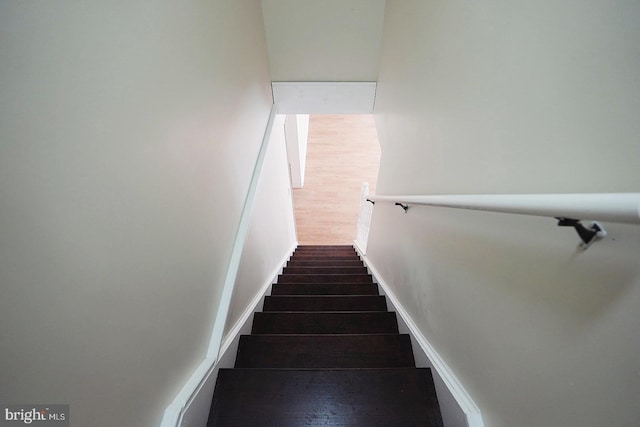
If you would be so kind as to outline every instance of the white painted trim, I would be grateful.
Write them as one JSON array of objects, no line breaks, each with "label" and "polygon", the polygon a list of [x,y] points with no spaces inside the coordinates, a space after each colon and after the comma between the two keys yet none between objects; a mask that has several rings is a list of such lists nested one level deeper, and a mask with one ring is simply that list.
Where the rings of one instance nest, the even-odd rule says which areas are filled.
[{"label": "white painted trim", "polygon": [[214,370],[216,360],[212,358],[205,358],[187,381],[174,400],[165,410],[160,427],[176,427],[181,425],[185,409],[193,400],[202,389],[204,385]]},{"label": "white painted trim", "polygon": [[288,114],[285,120],[285,144],[287,153],[287,157],[289,165],[289,174],[292,188],[303,188],[304,182],[306,160],[306,156],[308,141],[308,133],[309,115],[303,114]]},{"label": "white painted trim", "polygon": [[223,356],[232,345],[234,340],[238,338],[245,325],[249,320],[258,307],[264,296],[270,293],[271,285],[275,283],[278,277],[297,246],[297,243],[294,243],[287,253],[268,277],[271,278],[265,282],[258,292],[254,297],[238,320],[228,332],[222,343],[220,350],[220,360]]},{"label": "white painted trim", "polygon": [[369,193],[369,185],[367,182],[363,182],[361,186],[360,203],[356,232],[356,237],[355,241],[363,255],[366,255],[366,250],[370,228],[371,219],[373,211],[373,205],[367,201]]},{"label": "white painted trim", "polygon": [[303,184],[303,178],[301,170],[301,150],[296,115],[290,115],[286,115],[285,124],[285,145],[287,153],[287,157],[289,168],[289,175],[292,188],[302,188]]},{"label": "white painted trim", "polygon": [[360,246],[357,240],[353,240],[353,245],[360,258],[364,261],[365,261],[366,257],[366,253],[364,249]]},{"label": "white painted trim", "polygon": [[373,113],[377,83],[373,82],[272,82],[272,89],[275,103],[279,105],[279,114],[369,114]]},{"label": "white painted trim", "polygon": [[277,105],[273,104],[264,134],[261,146],[258,154],[245,200],[227,272],[223,289],[217,311],[207,355],[208,358],[218,358],[228,313],[244,246],[249,229],[251,212],[254,201],[268,146],[270,141],[275,119],[276,119]]},{"label": "white painted trim", "polygon": [[304,180],[306,168],[306,158],[308,146],[308,135],[310,116],[307,114],[295,114],[296,118],[298,135],[298,140],[300,159],[300,188],[304,187]]},{"label": "white painted trim", "polygon": [[[264,284],[256,294],[243,313],[226,335],[220,347],[220,355],[217,360],[209,357],[205,358],[170,405],[166,409],[160,427],[183,427],[183,421],[187,415],[192,419],[206,419],[209,409],[207,405],[206,413],[198,414],[187,414],[191,408],[194,401],[199,398],[203,398],[207,401],[211,400],[218,369],[232,367],[235,360],[232,356],[237,349],[239,338],[243,330],[251,327],[252,316],[257,309],[264,296],[270,292],[271,286],[275,281],[297,246],[296,241],[270,274]],[[199,396],[206,388],[210,392],[205,396]],[[195,410],[204,410],[199,408]]]},{"label": "white painted trim", "polygon": [[[379,272],[362,251],[358,243],[354,241],[354,246],[377,283],[394,308],[397,313],[405,324],[412,337],[418,344],[430,362],[434,372],[434,377],[437,375],[442,381],[455,400],[461,411],[465,414],[467,427],[484,427],[484,422],[479,408],[475,403],[453,371],[430,343],[422,333],[409,314],[384,280]],[[447,418],[446,411],[454,411],[446,407],[440,406],[443,413],[443,418]]]},{"label": "white painted trim", "polygon": [[167,407],[164,412],[160,427],[175,427],[181,425],[185,410],[198,394],[213,371],[219,355],[226,321],[244,245],[249,228],[251,209],[253,205],[262,168],[271,136],[277,110],[277,104],[272,106],[254,168],[244,204],[226,275],[215,321],[213,326],[207,355],[179,392],[172,402]]}]

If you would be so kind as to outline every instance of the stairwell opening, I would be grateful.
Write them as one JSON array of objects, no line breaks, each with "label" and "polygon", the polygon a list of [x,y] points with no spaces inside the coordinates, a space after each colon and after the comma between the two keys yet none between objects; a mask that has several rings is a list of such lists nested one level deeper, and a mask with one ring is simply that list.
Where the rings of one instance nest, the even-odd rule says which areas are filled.
[{"label": "stairwell opening", "polygon": [[293,196],[298,242],[303,245],[352,244],[355,238],[360,208],[362,182],[368,183],[370,193],[374,195],[377,180],[381,152],[373,115],[362,114],[342,115],[321,114],[309,116],[307,147],[302,187],[293,189]]}]

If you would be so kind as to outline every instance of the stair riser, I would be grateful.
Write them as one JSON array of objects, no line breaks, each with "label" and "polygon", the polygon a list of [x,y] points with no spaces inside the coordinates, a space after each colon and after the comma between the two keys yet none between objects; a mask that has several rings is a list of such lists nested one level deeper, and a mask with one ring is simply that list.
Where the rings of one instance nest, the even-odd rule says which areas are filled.
[{"label": "stair riser", "polygon": [[299,246],[294,252],[333,252],[337,251],[350,252],[355,252],[355,248],[351,246]]},{"label": "stair riser", "polygon": [[269,296],[265,298],[263,312],[273,311],[387,311],[386,300],[384,296]]},{"label": "stair riser", "polygon": [[316,254],[320,256],[332,256],[332,254],[337,254],[341,256],[344,255],[357,255],[357,252],[353,249],[328,249],[324,250],[298,250],[294,251],[294,254],[299,255],[312,254]]},{"label": "stair riser", "polygon": [[240,368],[300,369],[321,368],[402,368],[415,366],[410,339],[408,335],[385,335],[305,336],[253,335],[255,336],[241,336],[235,367]]},{"label": "stair riser", "polygon": [[353,266],[360,267],[364,266],[363,262],[359,259],[347,260],[325,260],[321,259],[313,260],[297,260],[291,259],[287,264],[287,266],[296,267],[302,267],[306,266],[313,267],[346,267]]},{"label": "stair riser", "polygon": [[368,274],[367,268],[363,266],[347,267],[337,267],[333,266],[329,267],[292,267],[288,266],[283,269],[283,274],[303,274],[307,275],[312,274],[322,275],[333,274]]},{"label": "stair riser", "polygon": [[358,261],[362,262],[361,258],[354,256],[350,256],[336,257],[338,256],[330,257],[306,256],[293,256],[289,259],[292,261],[318,261],[330,263],[334,264],[347,261]]},{"label": "stair riser", "polygon": [[355,253],[356,252],[355,248],[351,247],[299,247],[294,251],[295,253],[314,252],[326,253],[335,252],[351,252]]},{"label": "stair riser", "polygon": [[298,253],[308,253],[306,252],[324,253],[342,252],[351,253],[356,253],[355,249],[351,247],[344,248],[338,247],[329,247],[325,248],[298,248],[293,252]]},{"label": "stair riser", "polygon": [[271,295],[378,295],[379,292],[376,284],[344,284],[340,283],[318,284],[300,283],[302,284],[277,284],[273,285]]},{"label": "stair riser", "polygon": [[388,334],[399,333],[395,313],[389,312],[345,312],[335,313],[329,312],[321,313],[315,312],[311,313],[293,312],[259,312],[254,315],[252,334]]},{"label": "stair riser", "polygon": [[288,274],[284,275],[280,275],[277,280],[277,283],[281,284],[292,283],[373,283],[372,276],[367,274],[325,274],[321,275],[305,274]]},{"label": "stair riser", "polygon": [[307,251],[303,252],[294,252],[292,256],[297,257],[307,257],[312,256],[320,258],[325,258],[330,257],[334,258],[353,257],[357,257],[358,253],[355,251]]}]

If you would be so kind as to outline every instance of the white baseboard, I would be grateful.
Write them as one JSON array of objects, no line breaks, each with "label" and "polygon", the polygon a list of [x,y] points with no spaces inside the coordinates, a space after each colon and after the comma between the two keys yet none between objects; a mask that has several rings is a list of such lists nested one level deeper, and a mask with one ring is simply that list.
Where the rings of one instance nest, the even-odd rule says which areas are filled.
[{"label": "white baseboard", "polygon": [[354,246],[380,288],[381,292],[386,296],[389,309],[395,311],[398,315],[399,329],[401,333],[408,333],[411,337],[416,366],[431,368],[442,415],[445,427],[484,427],[484,422],[480,410],[465,389],[455,374],[421,332],[413,320],[375,267],[360,248],[357,242],[354,242]]},{"label": "white baseboard", "polygon": [[219,369],[224,368],[232,368],[235,362],[235,357],[241,335],[250,331],[254,313],[262,308],[261,304],[265,295],[270,294],[272,284],[274,283],[297,245],[297,243],[290,248],[287,254],[280,262],[254,297],[238,320],[228,332],[221,343],[218,360],[207,356],[187,381],[172,403],[166,408],[160,427],[202,427],[206,425]]}]

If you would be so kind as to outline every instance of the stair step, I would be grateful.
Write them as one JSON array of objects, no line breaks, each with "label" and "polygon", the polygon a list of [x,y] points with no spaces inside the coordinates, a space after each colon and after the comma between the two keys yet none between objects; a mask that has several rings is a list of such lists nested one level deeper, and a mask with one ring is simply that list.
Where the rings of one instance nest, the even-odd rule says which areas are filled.
[{"label": "stair step", "polygon": [[263,311],[364,311],[387,311],[386,298],[383,296],[376,295],[366,296],[338,296],[333,295],[329,296],[269,296],[265,297]]},{"label": "stair step", "polygon": [[344,256],[358,256],[358,253],[352,249],[348,250],[334,249],[330,249],[326,250],[298,250],[294,251],[293,256],[306,256],[310,255],[326,257],[337,256],[339,257]]},{"label": "stair step", "polygon": [[237,368],[288,368],[292,369],[311,368],[391,368],[416,367],[409,335],[392,334],[388,335],[248,335],[241,336],[235,366]]},{"label": "stair step", "polygon": [[220,369],[207,427],[263,425],[285,427],[340,425],[358,427],[383,426],[400,426],[443,427],[431,374],[428,369],[409,368],[404,369],[342,370],[274,370],[252,369]]},{"label": "stair step", "polygon": [[295,252],[310,252],[308,251],[317,252],[324,252],[343,251],[347,251],[356,252],[355,247],[351,246],[298,246],[295,250]]},{"label": "stair step", "polygon": [[354,256],[324,256],[320,257],[315,255],[299,256],[294,255],[289,259],[292,261],[312,261],[316,260],[327,261],[334,263],[336,262],[353,261],[361,261],[360,257]]},{"label": "stair step", "polygon": [[325,283],[321,284],[315,283],[292,283],[288,284],[273,284],[271,295],[377,295],[379,294],[377,285],[372,283]]},{"label": "stair step", "polygon": [[284,275],[279,275],[277,282],[278,284],[295,283],[373,283],[372,275],[367,274],[288,274]]},{"label": "stair step", "polygon": [[338,267],[345,266],[343,267],[352,266],[364,266],[363,262],[359,259],[350,259],[328,260],[320,258],[321,259],[290,259],[287,264],[287,266],[296,267],[300,266],[320,267],[327,266],[332,267],[330,266]]},{"label": "stair step", "polygon": [[396,314],[392,312],[255,312],[254,317],[252,334],[387,334],[398,333]]},{"label": "stair step", "polygon": [[317,274],[321,275],[332,274],[368,274],[367,268],[363,266],[292,266],[288,266],[283,269],[283,274]]},{"label": "stair step", "polygon": [[314,250],[336,250],[346,249],[355,250],[353,246],[349,245],[299,245],[296,249],[297,251]]},{"label": "stair step", "polygon": [[294,252],[295,253],[305,254],[308,253],[329,254],[334,253],[357,254],[356,250],[352,247],[328,247],[322,248],[318,247],[312,248],[302,248],[298,247]]}]

